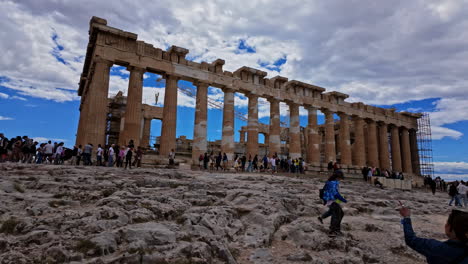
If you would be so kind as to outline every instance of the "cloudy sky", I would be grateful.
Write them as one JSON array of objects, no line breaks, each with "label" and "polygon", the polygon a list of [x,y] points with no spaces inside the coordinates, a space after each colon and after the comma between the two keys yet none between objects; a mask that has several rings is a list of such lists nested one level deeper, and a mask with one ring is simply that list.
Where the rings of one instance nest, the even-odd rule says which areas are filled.
[{"label": "cloudy sky", "polygon": [[[359,101],[383,107],[397,107],[400,111],[430,112],[432,126],[434,158],[438,175],[454,178],[468,177],[468,0],[448,0],[378,1],[372,0],[286,1],[266,0],[210,1],[140,1],[134,0],[112,1],[29,0],[13,1],[0,0],[0,48],[3,52],[0,58],[0,129],[9,136],[28,134],[39,139],[51,138],[73,144],[77,126],[79,98],[76,93],[88,38],[89,20],[93,15],[108,19],[108,25],[136,33],[139,39],[165,49],[174,44],[190,50],[189,59],[199,62],[223,58],[226,62],[224,70],[233,71],[244,65],[266,71],[269,77],[280,75],[350,94],[348,101]],[[178,135],[192,136],[194,99],[179,93],[179,122]],[[155,74],[145,74],[144,103],[154,103],[154,94],[158,92],[163,99],[163,84]],[[122,67],[112,67],[110,93],[127,92],[128,72]],[[213,108],[209,113],[209,140],[219,139],[221,134],[221,112]],[[246,113],[247,99],[238,93],[236,97],[237,111]],[[268,123],[269,105],[264,102],[260,104],[261,122]],[[210,92],[212,100],[220,100],[224,94],[214,87]],[[160,122],[153,120],[152,135],[160,135]],[[286,118],[287,107],[283,106],[280,113]],[[307,120],[303,115],[300,125],[307,125]],[[191,88],[191,84],[182,82],[181,86]],[[238,120],[236,128],[246,124]]]}]

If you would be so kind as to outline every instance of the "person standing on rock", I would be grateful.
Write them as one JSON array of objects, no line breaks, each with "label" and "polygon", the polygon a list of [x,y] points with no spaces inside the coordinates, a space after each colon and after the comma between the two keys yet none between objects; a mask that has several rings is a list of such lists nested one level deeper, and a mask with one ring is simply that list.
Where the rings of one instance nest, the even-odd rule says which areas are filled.
[{"label": "person standing on rock", "polygon": [[331,220],[329,234],[330,237],[334,237],[342,234],[341,229],[341,223],[344,213],[339,203],[342,202],[347,203],[347,201],[339,192],[339,180],[344,178],[343,171],[335,171],[332,175],[327,181],[324,187],[323,192],[323,199],[329,210],[324,213],[318,217],[319,222],[323,224],[323,220],[330,216],[331,216]]},{"label": "person standing on rock", "polygon": [[130,147],[128,147],[126,151],[125,158],[125,168],[126,170],[128,165],[129,169],[131,169],[132,163],[133,149]]},{"label": "person standing on rock", "polygon": [[169,165],[172,165],[170,166],[174,165],[175,153],[174,149],[171,149],[170,153],[169,154]]},{"label": "person standing on rock", "polygon": [[223,170],[226,171],[228,170],[228,158],[226,153],[223,153]]},{"label": "person standing on rock", "polygon": [[445,234],[450,239],[444,242],[436,240],[417,237],[413,230],[410,216],[411,214],[409,208],[402,206],[399,210],[400,214],[403,218],[401,222],[403,226],[404,234],[406,245],[426,257],[427,263],[432,264],[456,264],[468,264],[468,212],[457,209],[452,210],[445,225]]},{"label": "person standing on rock", "polygon": [[115,151],[114,150],[115,145],[113,143],[110,148],[109,146],[108,153],[108,167],[113,167]]},{"label": "person standing on rock", "polygon": [[80,165],[80,162],[82,158],[83,153],[82,146],[83,145],[79,145],[77,151],[77,156],[76,165]]},{"label": "person standing on rock", "polygon": [[451,183],[449,189],[449,195],[451,198],[450,203],[449,201],[449,206],[451,206],[454,200],[455,202],[455,206],[457,206],[461,205],[458,195],[457,184],[456,184],[457,182],[453,183]]}]

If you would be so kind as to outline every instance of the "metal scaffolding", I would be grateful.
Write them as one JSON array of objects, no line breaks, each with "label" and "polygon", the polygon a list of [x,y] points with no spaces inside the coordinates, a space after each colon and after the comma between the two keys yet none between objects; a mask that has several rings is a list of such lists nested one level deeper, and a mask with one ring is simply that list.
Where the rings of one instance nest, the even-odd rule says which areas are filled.
[{"label": "metal scaffolding", "polygon": [[432,178],[434,177],[434,167],[433,160],[432,143],[432,139],[430,119],[429,113],[423,113],[421,117],[418,120],[418,127],[417,136],[418,150],[420,161],[419,159],[420,164],[419,165],[422,176],[428,176]]}]

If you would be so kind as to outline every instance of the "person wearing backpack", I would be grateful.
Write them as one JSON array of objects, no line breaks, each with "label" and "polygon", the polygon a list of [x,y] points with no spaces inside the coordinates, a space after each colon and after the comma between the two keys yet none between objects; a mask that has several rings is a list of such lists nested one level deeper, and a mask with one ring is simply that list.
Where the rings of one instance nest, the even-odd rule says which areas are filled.
[{"label": "person wearing backpack", "polygon": [[414,232],[412,226],[410,209],[404,206],[399,209],[400,214],[403,218],[401,222],[403,226],[405,241],[406,245],[426,257],[427,263],[432,264],[468,264],[468,211],[464,211],[460,209],[455,209],[451,212],[445,225],[445,234],[449,239],[443,242],[436,240],[417,237]]},{"label": "person wearing backpack", "polygon": [[342,234],[341,229],[341,223],[344,213],[339,203],[343,202],[346,203],[347,201],[339,192],[339,180],[344,178],[343,172],[339,170],[333,173],[327,181],[323,189],[320,193],[321,198],[324,202],[324,205],[328,206],[328,211],[327,211],[317,218],[323,225],[323,220],[328,217],[331,216],[329,235],[330,237],[334,237]]}]

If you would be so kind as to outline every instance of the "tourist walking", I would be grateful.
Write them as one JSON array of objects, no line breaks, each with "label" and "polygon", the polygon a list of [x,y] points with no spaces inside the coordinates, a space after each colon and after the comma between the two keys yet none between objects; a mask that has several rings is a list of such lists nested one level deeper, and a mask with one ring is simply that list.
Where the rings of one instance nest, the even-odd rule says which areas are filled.
[{"label": "tourist walking", "polygon": [[84,161],[84,165],[92,165],[91,157],[92,153],[93,145],[91,143],[87,143],[89,144],[85,145],[83,152]]},{"label": "tourist walking", "polygon": [[451,198],[450,203],[449,201],[449,206],[451,206],[453,201],[455,201],[455,206],[459,206],[460,204],[456,182],[455,183],[451,183],[449,189],[449,195]]},{"label": "tourist walking", "polygon": [[132,161],[133,149],[130,147],[128,147],[125,154],[125,169],[127,169],[127,165],[128,166],[130,170],[132,165]]},{"label": "tourist walking", "polygon": [[[467,207],[467,196],[468,188],[465,182],[463,181],[461,181],[458,186],[457,189],[459,197],[460,205],[462,205],[465,207]],[[468,226],[468,223],[467,224]]]},{"label": "tourist walking", "polygon": [[76,161],[76,165],[80,165],[80,161],[81,161],[83,154],[82,145],[79,145],[78,147]]},{"label": "tourist walking", "polygon": [[108,167],[113,167],[114,161],[115,152],[114,148],[115,146],[113,143],[110,148],[109,146],[108,153]]},{"label": "tourist walking", "polygon": [[96,152],[97,162],[96,166],[97,165],[98,166],[102,166],[102,162],[103,150],[100,143],[99,145],[98,143],[98,148]]},{"label": "tourist walking", "polygon": [[226,153],[223,153],[223,167],[224,171],[227,171],[228,169],[228,158]]},{"label": "tourist walking", "polygon": [[175,161],[175,153],[174,149],[171,149],[171,150],[168,156],[169,160],[169,165],[173,166],[175,164],[174,159]]},{"label": "tourist walking", "polygon": [[412,225],[410,209],[403,206],[399,210],[400,214],[403,218],[401,222],[403,226],[405,241],[406,245],[424,256],[429,264],[448,264],[453,263],[468,264],[468,212],[455,209],[451,212],[445,225],[445,233],[449,240],[443,242],[433,239],[428,239],[417,237],[413,229]]},{"label": "tourist walking", "polygon": [[343,171],[335,171],[330,177],[326,183],[323,190],[323,200],[328,209],[325,213],[318,217],[319,222],[323,224],[323,220],[330,216],[331,216],[331,220],[330,224],[329,235],[332,237],[339,235],[342,235],[341,230],[341,223],[344,213],[339,203],[343,202],[346,203],[347,201],[339,192],[339,181],[344,178]]}]

